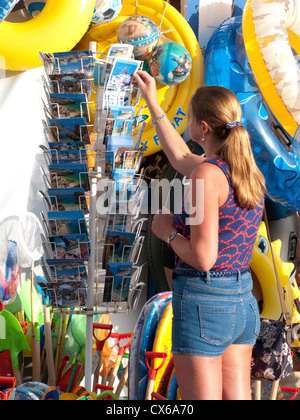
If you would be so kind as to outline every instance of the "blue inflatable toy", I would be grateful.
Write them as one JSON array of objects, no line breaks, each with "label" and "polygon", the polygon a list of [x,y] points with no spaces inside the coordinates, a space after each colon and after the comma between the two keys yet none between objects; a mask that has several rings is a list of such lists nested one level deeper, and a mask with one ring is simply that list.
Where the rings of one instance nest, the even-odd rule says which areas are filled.
[{"label": "blue inflatable toy", "polygon": [[224,21],[214,33],[207,46],[205,57],[205,85],[219,85],[229,88],[237,95],[242,107],[244,124],[250,135],[252,148],[257,165],[262,172],[266,180],[267,191],[266,195],[273,201],[279,203],[289,209],[295,211],[300,210],[300,162],[299,139],[291,137],[276,120],[259,90],[254,76],[249,66],[242,33],[242,18],[238,16]]}]

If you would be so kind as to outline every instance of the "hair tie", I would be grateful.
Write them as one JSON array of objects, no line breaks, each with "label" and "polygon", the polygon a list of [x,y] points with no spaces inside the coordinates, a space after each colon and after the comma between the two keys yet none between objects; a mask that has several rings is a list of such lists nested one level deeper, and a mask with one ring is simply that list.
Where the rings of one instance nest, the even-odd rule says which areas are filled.
[{"label": "hair tie", "polygon": [[228,123],[224,126],[228,129],[230,129],[234,127],[240,126],[244,126],[243,122],[239,121],[235,121],[237,122]]}]

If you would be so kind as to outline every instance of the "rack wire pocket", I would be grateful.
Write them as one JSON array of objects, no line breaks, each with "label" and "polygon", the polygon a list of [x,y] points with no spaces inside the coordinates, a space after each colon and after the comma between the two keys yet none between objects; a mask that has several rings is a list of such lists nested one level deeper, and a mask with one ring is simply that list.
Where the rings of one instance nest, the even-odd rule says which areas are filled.
[{"label": "rack wire pocket", "polygon": [[68,259],[49,259],[42,266],[45,276],[47,282],[39,282],[40,287],[49,299],[51,305],[58,308],[66,308],[84,306],[86,305],[87,291],[87,266],[79,259],[68,260]]},{"label": "rack wire pocket", "polygon": [[89,128],[92,127],[90,124],[82,123],[87,121],[80,118],[75,118],[71,119],[61,119],[61,122],[56,119],[51,120],[51,125],[48,125],[44,120],[44,130],[45,138],[49,146],[50,144],[57,143],[73,143],[68,145],[69,147],[73,146],[74,149],[75,147],[74,143],[78,142],[78,146],[82,144],[86,145],[90,144]]},{"label": "rack wire pocket", "polygon": [[42,171],[43,173],[43,177],[46,188],[51,188],[55,189],[62,188],[83,188],[86,192],[90,191],[89,180],[89,173],[86,164],[81,164],[75,163],[72,167],[71,164],[53,164],[49,165],[49,172]]},{"label": "rack wire pocket", "polygon": [[[94,66],[94,56],[92,52],[87,50],[82,51],[76,51],[70,52],[49,54],[40,52],[40,58],[43,62],[46,75],[48,76],[52,74],[61,74],[68,73],[71,71],[75,73],[83,73],[88,75],[91,73]],[[68,59],[71,58],[71,61]]]},{"label": "rack wire pocket", "polygon": [[52,257],[56,259],[80,259],[84,262],[88,262],[90,254],[90,242],[86,234],[68,234],[66,235],[56,235],[50,236],[48,241],[44,243],[48,250],[51,250]]}]

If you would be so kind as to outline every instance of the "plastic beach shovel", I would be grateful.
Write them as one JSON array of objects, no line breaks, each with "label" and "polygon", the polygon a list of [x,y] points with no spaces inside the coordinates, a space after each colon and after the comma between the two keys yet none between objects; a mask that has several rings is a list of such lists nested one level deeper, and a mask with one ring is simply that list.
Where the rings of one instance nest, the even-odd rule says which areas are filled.
[{"label": "plastic beach shovel", "polygon": [[[102,353],[104,345],[106,341],[110,336],[111,335],[113,326],[110,324],[105,324],[93,323],[93,335],[96,341],[96,350],[98,359],[97,362],[94,373],[94,384],[93,389],[95,389],[95,385],[98,383],[100,370]],[[101,340],[99,340],[95,334],[95,330],[99,329],[108,331],[108,334]]]},{"label": "plastic beach shovel", "polygon": [[8,390],[4,392],[0,390],[0,400],[9,400],[9,397],[11,393],[14,389],[16,384],[16,378],[14,377],[0,377],[0,389],[4,388],[4,389]]},{"label": "plastic beach shovel", "polygon": [[81,370],[84,364],[79,363],[82,351],[85,347],[86,343],[86,320],[84,315],[74,315],[71,319],[70,323],[72,335],[79,346],[79,349],[77,353],[69,382],[66,391],[67,393],[77,384],[78,380],[75,380],[76,374],[80,380]]},{"label": "plastic beach shovel", "polygon": [[[115,347],[119,346],[119,333],[111,333],[109,338],[110,342],[106,341],[103,347],[102,355],[101,360],[101,367],[100,374],[102,377],[102,385],[106,385],[108,375],[111,370],[111,368],[115,365],[116,357],[117,356],[114,351]],[[96,363],[98,360],[99,356],[96,351]],[[113,340],[116,340],[112,346],[108,345],[112,344]],[[100,333],[100,337],[102,337],[104,333],[103,331],[101,336],[101,334]],[[95,365],[95,361],[94,360],[94,364],[93,367]]]},{"label": "plastic beach shovel", "polygon": [[0,352],[0,377],[13,377],[14,375],[11,358],[10,352],[9,350],[5,350],[7,351]]},{"label": "plastic beach shovel", "polygon": [[[154,386],[156,377],[158,370],[162,368],[165,362],[167,357],[167,353],[163,352],[153,352],[147,351],[145,354],[146,360],[146,364],[149,370],[149,377],[145,400],[151,400],[151,396]],[[149,359],[156,359],[154,358],[158,358],[162,359],[162,361],[160,365],[155,369],[151,367],[149,363]]]},{"label": "plastic beach shovel", "polygon": [[28,321],[32,323],[32,317],[33,319],[34,325],[32,325],[32,340],[33,338],[32,347],[33,374],[35,381],[40,381],[40,329],[44,324],[43,306],[35,287],[32,288],[32,279],[27,279],[23,284],[20,290],[19,295],[26,317]]},{"label": "plastic beach shovel", "polygon": [[4,327],[0,339],[0,353],[6,350],[10,351],[12,363],[14,374],[17,379],[17,385],[19,385],[20,377],[20,368],[18,358],[19,353],[24,350],[30,350],[28,344],[24,335],[23,330],[18,321],[10,312],[4,310],[0,312],[0,325]]}]

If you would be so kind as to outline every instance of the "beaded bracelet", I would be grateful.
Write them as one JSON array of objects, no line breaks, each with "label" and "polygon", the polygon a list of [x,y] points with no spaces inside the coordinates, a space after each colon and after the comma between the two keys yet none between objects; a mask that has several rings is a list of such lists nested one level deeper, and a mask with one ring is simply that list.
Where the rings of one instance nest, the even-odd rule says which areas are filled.
[{"label": "beaded bracelet", "polygon": [[168,113],[165,113],[159,117],[154,121],[153,120],[152,124],[156,130],[156,126],[158,122],[164,118],[167,114]]}]

